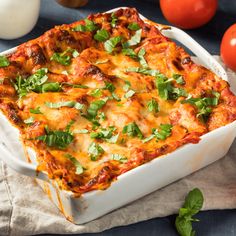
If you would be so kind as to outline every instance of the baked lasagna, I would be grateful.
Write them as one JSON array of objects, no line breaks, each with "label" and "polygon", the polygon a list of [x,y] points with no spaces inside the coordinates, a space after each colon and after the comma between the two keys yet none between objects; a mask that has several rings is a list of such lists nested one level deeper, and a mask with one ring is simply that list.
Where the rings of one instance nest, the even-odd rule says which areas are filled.
[{"label": "baked lasagna", "polygon": [[25,147],[31,147],[37,154],[38,170],[46,172],[50,178],[56,180],[61,189],[71,191],[77,196],[92,190],[105,189],[120,175],[147,162],[171,152],[183,145],[189,143],[198,143],[202,135],[236,120],[236,98],[230,90],[228,83],[206,68],[196,64],[191,60],[190,55],[174,42],[162,35],[156,25],[143,21],[136,10],[132,8],[127,8],[111,13],[90,15],[87,19],[67,25],[57,26],[38,38],[20,45],[13,54],[0,57],[0,109],[12,124],[19,130],[21,140]]}]

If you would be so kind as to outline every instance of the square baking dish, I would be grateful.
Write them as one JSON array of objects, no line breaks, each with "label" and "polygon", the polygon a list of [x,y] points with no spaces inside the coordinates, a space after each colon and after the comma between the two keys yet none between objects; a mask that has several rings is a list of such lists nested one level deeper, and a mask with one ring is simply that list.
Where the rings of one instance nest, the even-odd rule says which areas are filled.
[{"label": "square baking dish", "polygon": [[[197,144],[188,144],[181,147],[175,151],[157,158],[149,162],[127,172],[119,176],[117,180],[106,190],[98,190],[89,192],[84,194],[78,198],[74,197],[73,193],[68,191],[62,190],[58,187],[56,181],[48,178],[46,173],[41,172],[37,172],[36,154],[32,149],[24,148],[19,139],[19,132],[16,128],[12,126],[4,115],[0,113],[0,150],[1,154],[0,158],[10,167],[22,174],[30,176],[36,179],[38,183],[53,202],[61,211],[67,219],[76,224],[82,224],[88,222],[129,203],[192,173],[216,161],[225,155],[228,151],[236,135],[236,121],[212,131],[202,136],[201,141]],[[187,34],[183,31],[175,27],[156,24],[146,19],[143,15],[139,17],[150,24],[155,24],[161,31],[163,35],[180,42],[195,54],[199,59],[201,64],[211,70],[223,79],[227,81],[227,74],[219,63],[203,48]],[[17,48],[13,48],[2,53],[0,55],[7,55],[13,53]],[[117,8],[106,12],[110,13],[121,9]]]}]

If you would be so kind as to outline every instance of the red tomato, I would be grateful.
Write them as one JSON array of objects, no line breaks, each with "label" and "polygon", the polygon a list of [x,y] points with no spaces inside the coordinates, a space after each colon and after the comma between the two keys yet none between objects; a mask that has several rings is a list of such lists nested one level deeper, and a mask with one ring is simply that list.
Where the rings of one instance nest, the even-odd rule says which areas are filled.
[{"label": "red tomato", "polygon": [[225,33],[222,39],[221,43],[220,54],[221,52],[221,57],[225,64],[230,68],[235,71],[236,71],[236,24],[233,24]]},{"label": "red tomato", "polygon": [[171,23],[181,28],[186,29],[190,29],[199,27],[207,23],[214,15],[216,11],[218,3],[217,0],[160,0],[160,4],[162,12],[167,20]]}]

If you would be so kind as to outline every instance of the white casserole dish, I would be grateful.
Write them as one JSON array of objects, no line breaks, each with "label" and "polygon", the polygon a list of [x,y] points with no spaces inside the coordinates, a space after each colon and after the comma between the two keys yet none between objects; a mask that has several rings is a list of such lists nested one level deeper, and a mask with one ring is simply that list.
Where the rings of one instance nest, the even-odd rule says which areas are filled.
[{"label": "white casserole dish", "polygon": [[[37,164],[34,151],[28,149],[26,153],[19,139],[19,131],[10,124],[4,115],[0,114],[0,158],[9,166],[22,174],[34,177],[55,204],[62,212],[66,218],[76,224],[82,224],[95,219],[109,212],[133,201],[192,173],[218,160],[226,154],[236,135],[236,121],[202,136],[201,141],[197,144],[188,144],[167,155],[156,158],[150,162],[129,171],[123,174],[105,191],[98,190],[89,192],[84,194],[79,198],[75,198],[72,192],[65,191],[59,189],[55,181],[48,179],[47,174],[41,172],[37,173]],[[207,67],[226,81],[228,76],[222,67],[212,56],[187,34],[181,30],[173,27],[161,31],[166,36],[179,41],[193,52],[201,60],[201,64]],[[17,48],[13,48],[0,54],[1,55],[6,55],[14,52]],[[108,11],[111,12],[118,10],[119,8]],[[140,16],[143,20],[147,19],[141,15]],[[26,162],[27,159],[31,161],[31,163]]]}]

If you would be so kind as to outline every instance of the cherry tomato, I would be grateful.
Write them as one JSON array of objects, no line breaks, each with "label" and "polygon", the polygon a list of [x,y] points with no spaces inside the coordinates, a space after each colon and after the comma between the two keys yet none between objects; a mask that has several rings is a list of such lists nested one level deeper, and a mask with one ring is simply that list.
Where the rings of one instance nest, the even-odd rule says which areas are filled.
[{"label": "cherry tomato", "polygon": [[216,11],[218,3],[217,0],[160,0],[160,5],[162,12],[167,20],[171,23],[181,28],[186,29],[191,29],[199,27],[209,22],[214,15]]},{"label": "cherry tomato", "polygon": [[225,64],[230,68],[235,71],[236,71],[236,24],[233,24],[232,26],[228,28],[226,32],[225,32],[221,42],[221,47],[220,49],[221,57]]}]

